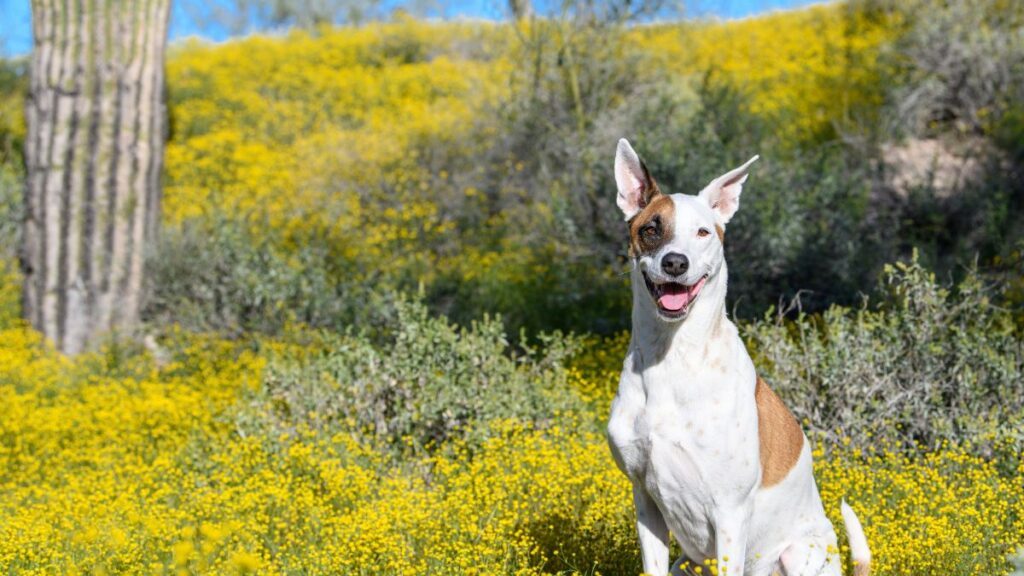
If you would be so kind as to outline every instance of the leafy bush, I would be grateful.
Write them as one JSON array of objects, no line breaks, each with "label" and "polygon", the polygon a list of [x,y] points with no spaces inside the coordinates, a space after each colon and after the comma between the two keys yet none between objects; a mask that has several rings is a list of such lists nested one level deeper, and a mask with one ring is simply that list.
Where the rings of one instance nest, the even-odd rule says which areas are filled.
[{"label": "leafy bush", "polygon": [[21,150],[25,134],[24,101],[26,86],[25,63],[0,59],[0,328],[13,326],[20,315],[20,275],[18,270],[19,230],[22,220],[22,198],[24,191],[24,179]]},{"label": "leafy bush", "polygon": [[0,166],[6,165],[13,169],[20,170],[21,155],[25,137],[25,100],[28,90],[27,59],[8,59],[0,58]]},{"label": "leafy bush", "polygon": [[16,326],[21,315],[21,277],[17,270],[16,261],[0,259],[0,329]]},{"label": "leafy bush", "polygon": [[254,426],[269,437],[306,430],[332,435],[338,432],[351,433],[374,445],[379,444],[397,451],[411,448],[415,451],[436,446],[454,437],[477,443],[487,436],[489,422],[511,420],[543,428],[562,412],[580,409],[580,402],[568,389],[565,365],[575,348],[575,340],[557,334],[540,336],[537,347],[512,350],[499,318],[486,318],[462,329],[442,317],[432,317],[425,305],[399,300],[378,312],[379,324],[373,332],[325,335],[318,351],[307,355],[281,355],[269,366],[263,386],[253,395],[245,426]]},{"label": "leafy bush", "polygon": [[20,315],[20,292],[16,260],[22,214],[21,208],[24,183],[24,168],[22,164],[22,151],[25,133],[24,101],[27,90],[26,61],[8,60],[0,58],[0,325]]},{"label": "leafy bush", "polygon": [[18,253],[19,230],[22,219],[22,211],[21,207],[24,183],[20,170],[20,166],[16,168],[0,161],[0,259],[13,259]]},{"label": "leafy bush", "polygon": [[953,289],[944,287],[916,261],[887,267],[883,287],[888,296],[875,307],[865,305],[858,309],[832,307],[819,316],[799,315],[791,321],[780,315],[744,326],[744,333],[752,347],[760,374],[783,395],[793,412],[809,426],[835,437],[848,437],[861,447],[881,443],[910,448],[918,444],[934,448],[944,441],[973,442],[992,447],[1008,442],[1018,449],[1024,445],[1021,425],[1024,421],[1024,345],[1014,323],[1012,313],[997,306],[981,278],[973,270]]},{"label": "leafy bush", "polygon": [[144,315],[148,321],[163,325],[176,325],[199,332],[214,331],[235,336],[252,331],[277,334],[290,322],[339,328],[358,319],[365,306],[370,290],[359,281],[345,282],[345,261],[332,252],[329,244],[311,239],[293,248],[285,248],[273,230],[225,217],[193,219],[179,226],[164,230],[160,244],[148,262],[150,288]]},{"label": "leafy bush", "polygon": [[886,55],[895,71],[894,85],[889,91],[891,114],[895,123],[912,134],[930,133],[949,127],[959,131],[981,133],[1001,117],[1009,105],[1024,98],[1024,87],[1020,80],[1024,70],[1024,11],[1018,3],[995,0],[956,0],[941,2],[930,0],[894,3],[894,9],[906,23],[906,33],[899,37]]}]

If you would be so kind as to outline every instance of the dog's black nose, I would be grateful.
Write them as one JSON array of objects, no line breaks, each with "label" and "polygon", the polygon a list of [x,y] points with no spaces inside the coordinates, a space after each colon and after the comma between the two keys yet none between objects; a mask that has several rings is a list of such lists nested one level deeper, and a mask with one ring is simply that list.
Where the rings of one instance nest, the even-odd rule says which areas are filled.
[{"label": "dog's black nose", "polygon": [[665,273],[672,276],[678,276],[683,274],[688,270],[689,264],[689,260],[685,255],[678,253],[668,253],[662,259],[662,268]]}]

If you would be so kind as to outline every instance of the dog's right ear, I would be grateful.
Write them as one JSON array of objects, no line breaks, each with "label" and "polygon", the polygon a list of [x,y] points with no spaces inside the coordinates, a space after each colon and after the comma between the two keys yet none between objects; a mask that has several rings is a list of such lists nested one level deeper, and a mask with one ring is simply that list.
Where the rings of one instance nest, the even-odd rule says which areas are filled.
[{"label": "dog's right ear", "polygon": [[615,160],[614,172],[618,190],[617,197],[617,205],[622,211],[627,221],[648,205],[654,197],[660,194],[657,185],[627,140],[623,138],[618,142]]}]

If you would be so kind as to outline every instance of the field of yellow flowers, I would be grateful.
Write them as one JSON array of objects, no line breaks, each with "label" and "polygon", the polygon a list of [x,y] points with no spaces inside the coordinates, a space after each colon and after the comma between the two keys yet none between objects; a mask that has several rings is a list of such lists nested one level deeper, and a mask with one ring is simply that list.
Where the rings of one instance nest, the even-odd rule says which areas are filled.
[{"label": "field of yellow flowers", "polygon": [[[564,384],[577,406],[539,424],[506,419],[491,420],[484,440],[455,437],[428,450],[384,451],[361,435],[322,425],[314,409],[274,426],[256,426],[254,412],[295,407],[271,388],[271,367],[284,356],[302,365],[310,354],[303,344],[317,337],[299,325],[286,334],[215,336],[168,328],[154,346],[121,343],[72,359],[61,356],[18,319],[18,279],[12,263],[0,261],[0,572],[11,574],[638,574],[640,567],[628,484],[610,459],[602,430],[626,343],[625,337],[588,338],[568,367]],[[422,291],[441,276],[513,286],[533,280],[542,286],[560,252],[524,248],[512,236],[453,243],[451,212],[473,214],[489,231],[563,222],[546,204],[517,221],[472,184],[473,154],[494,124],[477,124],[510,89],[513,31],[496,25],[423,23],[410,20],[277,38],[254,37],[221,45],[189,44],[175,47],[168,61],[172,130],[166,158],[165,223],[170,231],[190,221],[228,212],[258,235],[276,235],[288,266],[304,265],[290,249],[315,236],[331,247],[331,263],[361,281]],[[866,527],[877,575],[1008,575],[1008,557],[1024,539],[1024,462],[966,442],[916,452],[822,441],[816,454],[816,473],[827,513],[838,527],[840,499],[852,503]],[[787,127],[785,138],[796,143],[835,129],[835,119],[867,114],[880,102],[878,48],[900,26],[863,13],[847,19],[839,6],[822,6],[683,34],[679,26],[642,27],[628,40],[679,75],[711,67],[738,90],[759,94],[757,113]],[[468,174],[448,172],[453,156]]]},{"label": "field of yellow flowers", "polygon": [[[600,429],[623,339],[592,341],[570,372],[570,382],[592,406],[539,430],[511,422],[493,422],[489,440],[473,447],[456,440],[436,451],[403,460],[373,449],[351,436],[300,426],[271,436],[250,434],[242,421],[251,392],[261,387],[268,360],[296,345],[266,340],[239,343],[178,333],[168,336],[162,360],[138,349],[112,348],[71,360],[54,353],[34,331],[8,319],[0,334],[0,401],[6,410],[0,426],[0,568],[7,573],[153,573],[540,574],[551,573],[626,574],[639,572],[628,485],[611,461]],[[1006,559],[1024,535],[1024,463],[1011,470],[972,452],[970,446],[949,446],[912,456],[884,450],[818,450],[816,472],[828,514],[836,522],[841,497],[858,508],[873,549],[877,574],[1008,574]]]}]

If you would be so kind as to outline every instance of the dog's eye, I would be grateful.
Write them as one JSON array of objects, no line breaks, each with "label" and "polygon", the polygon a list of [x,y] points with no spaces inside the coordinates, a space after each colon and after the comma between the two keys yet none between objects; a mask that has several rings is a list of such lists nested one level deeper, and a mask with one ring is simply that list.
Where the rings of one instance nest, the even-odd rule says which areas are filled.
[{"label": "dog's eye", "polygon": [[708,229],[704,228],[700,228],[697,233],[698,237],[702,238],[706,237],[710,235],[710,231]]},{"label": "dog's eye", "polygon": [[640,232],[643,237],[648,240],[657,238],[659,233],[657,224],[652,222],[645,225],[641,228]]}]

